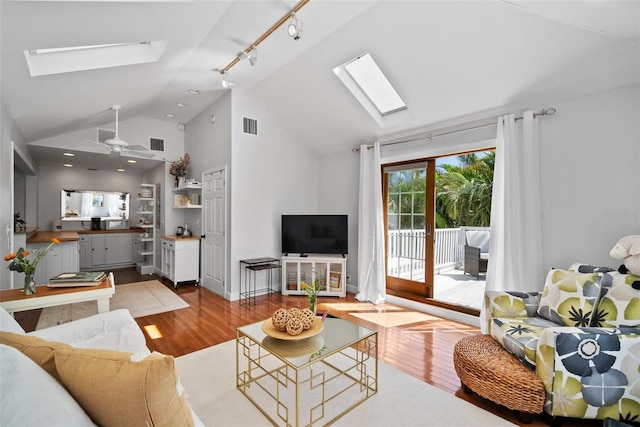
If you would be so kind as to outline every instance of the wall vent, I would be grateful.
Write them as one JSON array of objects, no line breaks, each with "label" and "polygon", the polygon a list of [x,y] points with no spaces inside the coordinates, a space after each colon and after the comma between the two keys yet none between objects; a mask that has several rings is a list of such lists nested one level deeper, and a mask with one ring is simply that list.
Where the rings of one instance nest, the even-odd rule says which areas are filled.
[{"label": "wall vent", "polygon": [[244,117],[243,120],[243,132],[248,134],[257,135],[258,133],[258,123],[256,119],[253,119]]},{"label": "wall vent", "polygon": [[150,150],[157,151],[164,151],[164,139],[154,138],[150,137]]},{"label": "wall vent", "polygon": [[114,130],[102,129],[98,128],[97,131],[97,141],[103,143],[105,143],[108,139],[112,139],[115,138],[115,132]]}]

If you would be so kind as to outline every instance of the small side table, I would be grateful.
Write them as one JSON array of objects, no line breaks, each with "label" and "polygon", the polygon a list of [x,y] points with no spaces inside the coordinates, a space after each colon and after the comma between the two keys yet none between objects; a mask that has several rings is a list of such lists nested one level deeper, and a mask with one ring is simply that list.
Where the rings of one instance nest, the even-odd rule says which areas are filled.
[{"label": "small side table", "polygon": [[[240,260],[240,275],[242,279],[241,283],[240,297],[248,300],[253,299],[255,304],[255,296],[262,293],[271,293],[273,290],[273,270],[281,268],[280,260],[276,258],[266,257],[260,258],[248,259]],[[256,272],[266,270],[267,280],[267,288],[257,289],[256,282]],[[244,277],[242,278],[243,275],[242,270],[244,269]]]}]

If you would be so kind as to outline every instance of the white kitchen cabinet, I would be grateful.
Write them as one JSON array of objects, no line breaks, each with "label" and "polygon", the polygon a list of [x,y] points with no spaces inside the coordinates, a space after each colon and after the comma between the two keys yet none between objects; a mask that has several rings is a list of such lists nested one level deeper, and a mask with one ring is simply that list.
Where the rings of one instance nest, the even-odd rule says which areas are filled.
[{"label": "white kitchen cabinet", "polygon": [[133,233],[114,233],[112,234],[95,234],[91,235],[91,268],[102,267],[108,266],[110,268],[129,265],[133,264],[134,257],[133,252]]},{"label": "white kitchen cabinet", "polygon": [[133,266],[135,261],[134,242],[134,234],[130,232],[128,233],[101,233],[95,234],[89,233],[80,235],[77,247],[79,261],[75,271],[80,270],[105,270],[113,268],[126,267]]},{"label": "white kitchen cabinet", "polygon": [[321,279],[324,284],[324,290],[320,291],[319,296],[346,296],[346,257],[339,255],[315,255],[306,257],[294,256],[284,256],[281,258],[282,278],[282,294],[287,295],[305,295],[305,291],[301,287],[302,282],[310,283],[315,281]]},{"label": "white kitchen cabinet", "polygon": [[199,282],[200,239],[195,237],[162,236],[162,272],[163,276],[169,278],[174,284],[176,288],[180,282],[191,281]]},{"label": "white kitchen cabinet", "polygon": [[79,267],[80,271],[90,269],[92,266],[92,251],[91,244],[92,242],[91,235],[84,234],[79,236],[78,248],[79,254]]},{"label": "white kitchen cabinet", "polygon": [[[78,241],[64,241],[52,247],[53,253],[49,252],[41,259],[37,266],[35,276],[35,283],[38,285],[48,283],[50,278],[64,272],[69,272],[78,271],[79,266],[78,245]],[[48,243],[31,243],[26,245],[26,249],[32,253],[36,250],[39,252],[45,249],[50,244]],[[14,287],[22,287],[22,282],[14,283]],[[23,274],[21,278],[23,281]]]},{"label": "white kitchen cabinet", "polygon": [[139,216],[139,227],[143,228],[143,233],[139,234],[135,243],[136,251],[136,265],[137,271],[141,274],[153,274],[155,271],[155,247],[156,231],[155,227],[156,217],[155,205],[156,203],[155,184],[140,184],[139,189],[139,195],[138,199],[140,204],[139,210],[136,212]]}]

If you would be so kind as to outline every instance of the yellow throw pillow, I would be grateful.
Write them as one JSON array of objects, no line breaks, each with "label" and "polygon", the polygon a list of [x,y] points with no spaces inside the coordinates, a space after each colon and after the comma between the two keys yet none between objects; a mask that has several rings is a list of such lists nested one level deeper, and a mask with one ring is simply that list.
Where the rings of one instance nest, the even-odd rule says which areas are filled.
[{"label": "yellow throw pillow", "polygon": [[71,345],[53,341],[49,341],[33,336],[13,333],[5,331],[0,331],[0,343],[10,346],[15,348],[39,365],[59,382],[61,382],[55,365],[54,354],[55,349],[71,349]]},{"label": "yellow throw pillow", "polygon": [[107,350],[79,349],[59,349],[55,353],[55,363],[62,383],[97,425],[106,426],[193,426],[194,422],[177,376],[173,357],[155,353],[144,355]]}]

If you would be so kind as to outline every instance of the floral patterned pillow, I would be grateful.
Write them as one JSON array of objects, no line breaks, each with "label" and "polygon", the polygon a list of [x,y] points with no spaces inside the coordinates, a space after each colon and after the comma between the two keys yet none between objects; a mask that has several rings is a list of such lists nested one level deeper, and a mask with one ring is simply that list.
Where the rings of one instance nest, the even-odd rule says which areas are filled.
[{"label": "floral patterned pillow", "polygon": [[640,277],[629,274],[623,274],[613,271],[603,275],[601,284],[602,286],[602,294],[595,313],[592,317],[592,325],[600,327],[640,327],[640,289],[636,289],[632,286],[636,281],[640,281]]},{"label": "floral patterned pillow", "polygon": [[538,315],[560,325],[580,327],[590,326],[594,308],[600,293],[600,284],[602,277],[602,272],[583,273],[558,269],[552,269],[547,276],[538,309]]}]

